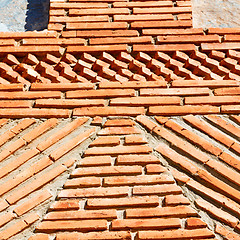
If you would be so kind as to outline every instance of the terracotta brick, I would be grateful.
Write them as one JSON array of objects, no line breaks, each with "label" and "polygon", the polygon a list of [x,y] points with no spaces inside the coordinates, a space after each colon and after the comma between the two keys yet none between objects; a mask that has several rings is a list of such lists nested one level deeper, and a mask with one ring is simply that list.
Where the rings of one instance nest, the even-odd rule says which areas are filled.
[{"label": "terracotta brick", "polygon": [[40,233],[39,234],[35,234],[28,239],[30,240],[49,240],[49,238],[48,234],[44,234]]},{"label": "terracotta brick", "polygon": [[151,44],[153,40],[152,37],[146,36],[142,36],[138,37],[116,37],[100,38],[96,38],[90,39],[90,45],[99,45],[99,43],[102,44],[110,44],[108,45],[115,44],[125,44],[123,43],[130,44],[139,44],[137,43],[146,44]]},{"label": "terracotta brick", "polygon": [[232,49],[230,50],[235,49],[240,49],[239,44],[239,42],[224,42],[222,43],[203,43],[201,44],[201,48],[203,51],[214,50],[225,50]]},{"label": "terracotta brick", "polygon": [[238,204],[225,196],[226,195],[223,195],[214,191],[208,187],[203,186],[203,185],[198,182],[191,179],[186,182],[187,188],[188,186],[191,190],[192,189],[199,194],[206,197],[210,199],[216,203],[221,205],[222,206],[223,206],[236,214],[238,214],[240,209],[239,204]]},{"label": "terracotta brick", "polygon": [[147,146],[117,146],[113,147],[94,147],[85,151],[85,156],[96,155],[110,155],[129,154],[143,154],[150,153],[152,152],[152,148]]},{"label": "terracotta brick", "polygon": [[97,8],[101,9],[102,8],[106,8],[108,7],[107,3],[84,3],[62,2],[52,2],[51,5],[51,9],[78,9],[93,8]]},{"label": "terracotta brick", "polygon": [[46,215],[44,219],[45,220],[56,220],[54,221],[63,220],[72,220],[91,219],[112,219],[117,218],[116,210],[112,209],[108,209],[104,210],[87,210],[69,211],[51,212]]},{"label": "terracotta brick", "polygon": [[120,44],[116,45],[105,45],[87,46],[68,46],[67,48],[67,52],[73,54],[81,52],[88,52],[93,53],[105,51],[108,52],[114,52],[127,51],[127,45],[125,44]]},{"label": "terracotta brick", "polygon": [[0,218],[0,227],[4,226],[6,224],[15,218],[15,216],[12,212],[8,212],[6,213],[2,216]]},{"label": "terracotta brick", "polygon": [[31,213],[31,214],[25,217],[24,220],[28,225],[30,225],[35,222],[40,218],[38,214],[36,213]]},{"label": "terracotta brick", "polygon": [[66,221],[63,220],[59,221],[44,221],[40,223],[37,227],[37,231],[45,232],[49,233],[59,231],[59,230],[64,231],[62,230],[69,231],[81,231],[86,232],[84,231],[101,230],[106,230],[107,228],[107,221],[105,220],[86,220],[80,221],[68,220]]},{"label": "terracotta brick", "polygon": [[21,220],[17,222],[11,226],[3,230],[0,234],[0,238],[5,240],[6,239],[7,239],[24,230],[28,226],[26,222],[22,220]]},{"label": "terracotta brick", "polygon": [[[180,135],[183,136],[189,141],[193,143],[198,146],[204,150],[213,154],[217,156],[221,154],[222,152],[223,151],[219,148],[215,146],[203,138],[199,136],[193,132],[184,128],[180,125],[179,125],[175,122],[171,120],[170,120],[166,122],[165,125],[166,126],[172,130],[176,132]],[[158,120],[157,117],[156,119]]]},{"label": "terracotta brick", "polygon": [[206,104],[211,105],[234,104],[238,104],[240,100],[240,97],[236,96],[211,96],[205,97],[205,96],[203,97],[186,97],[185,100],[185,104],[190,105],[199,105]]},{"label": "terracotta brick", "polygon": [[101,126],[103,122],[103,118],[98,116],[94,117],[91,123],[93,125]]},{"label": "terracotta brick", "polygon": [[183,218],[197,216],[197,211],[192,208],[188,206],[178,206],[174,207],[170,207],[152,208],[130,209],[126,209],[126,218],[158,218],[156,217],[163,218],[171,217],[174,218]]},{"label": "terracotta brick", "polygon": [[126,207],[151,207],[158,206],[159,204],[159,200],[157,196],[148,196],[144,197],[134,197],[124,198],[120,198],[114,199],[116,198],[106,199],[88,199],[87,202],[87,207],[92,208],[110,208],[115,207],[119,208]]},{"label": "terracotta brick", "polygon": [[[74,29],[78,30],[87,30],[91,29],[95,30],[102,29],[127,29],[127,25],[128,26],[126,22],[105,22],[107,23],[102,22],[101,24],[97,23],[67,23],[66,25],[66,29],[70,29],[70,30]],[[103,9],[105,11],[114,10],[116,9]],[[71,8],[70,11],[71,13]]]},{"label": "terracotta brick", "polygon": [[109,188],[95,188],[77,189],[65,189],[60,192],[58,196],[60,198],[80,198],[85,197],[83,198],[92,197],[126,197],[128,194],[128,187],[113,187]]},{"label": "terracotta brick", "polygon": [[20,109],[10,108],[6,108],[4,109],[0,109],[0,117],[20,118],[28,117],[45,118],[57,117],[62,118],[68,118],[70,114],[69,110],[59,109],[48,109],[44,108],[40,109],[26,109],[28,108]]},{"label": "terracotta brick", "polygon": [[66,169],[67,168],[62,165],[61,165],[54,168],[43,175],[39,176],[34,179],[29,183],[19,189],[15,191],[9,196],[8,196],[6,200],[11,204],[15,203],[37,189],[38,189],[54,179],[65,171]]},{"label": "terracotta brick", "polygon": [[59,201],[55,201],[49,208],[49,210],[56,211],[73,210],[78,210],[79,208],[79,200],[61,200]]},{"label": "terracotta brick", "polygon": [[18,157],[16,158],[12,161],[3,167],[1,169],[0,174],[0,178],[1,178],[12,172],[14,170],[23,164],[30,159],[37,155],[40,152],[36,149],[31,149],[27,151],[26,151]]},{"label": "terracotta brick", "polygon": [[8,101],[0,101],[0,108],[30,108],[33,104],[33,102],[31,101],[21,100],[17,100],[11,101],[12,100]]},{"label": "terracotta brick", "polygon": [[207,224],[204,222],[199,218],[188,218],[186,222],[186,228],[188,229],[203,228],[207,227]]},{"label": "terracotta brick", "polygon": [[102,232],[98,232],[80,233],[58,233],[57,236],[56,240],[76,240],[80,239],[85,240],[123,240],[129,240],[131,239],[131,235],[130,232],[120,231],[115,231],[107,232],[109,231],[106,231]]},{"label": "terracotta brick", "polygon": [[61,98],[61,92],[57,91],[47,91],[43,92],[37,91],[39,92],[0,92],[0,99],[10,100],[12,99],[16,100],[17,99],[29,99],[46,98]]},{"label": "terracotta brick", "polygon": [[3,149],[0,153],[0,162],[2,161],[18,150],[23,147],[26,143],[24,140],[20,139],[17,140],[13,142],[11,142],[11,143],[8,147],[8,148]]},{"label": "terracotta brick", "polygon": [[24,170],[18,174],[15,175],[13,179],[10,179],[6,182],[1,184],[0,187],[0,195],[2,195],[6,193],[17,186],[21,183],[25,181],[29,178],[36,174],[47,167],[53,163],[50,159],[49,157],[43,157],[42,159],[36,162],[29,167]]},{"label": "terracotta brick", "polygon": [[66,98],[104,98],[117,97],[121,96],[125,97],[130,96],[135,96],[135,91],[131,89],[126,90],[118,89],[100,90],[102,89],[98,90],[86,90],[70,91],[66,93]]},{"label": "terracotta brick", "polygon": [[180,97],[134,97],[130,98],[119,98],[113,99],[110,101],[110,105],[115,106],[144,106],[169,105],[180,105]]},{"label": "terracotta brick", "polygon": [[165,1],[157,2],[159,1],[154,1],[152,2],[119,2],[113,3],[113,6],[116,7],[130,7],[128,8],[137,7],[148,7],[146,8],[153,7],[172,7],[173,5],[171,1]]},{"label": "terracotta brick", "polygon": [[85,167],[94,166],[110,166],[111,164],[111,157],[109,156],[96,156],[98,157],[92,156],[94,157],[86,157],[80,160],[79,166]]},{"label": "terracotta brick", "polygon": [[238,114],[240,111],[240,106],[238,105],[222,105],[221,109],[221,113],[226,113],[230,114],[228,113],[233,114]]},{"label": "terracotta brick", "polygon": [[219,225],[220,224],[217,224],[215,230],[215,232],[219,234],[224,237],[224,238],[228,240],[235,239],[239,239],[239,234],[233,232],[229,230],[224,227]]},{"label": "terracotta brick", "polygon": [[[173,20],[173,15],[171,14],[150,14],[152,15],[146,14],[139,14],[135,15],[114,15],[113,17],[115,22],[125,22],[144,21],[154,21],[159,20],[157,21],[166,20]],[[128,2],[130,3],[125,3],[128,4],[135,4],[132,2]],[[143,2],[143,4],[147,4],[145,3]],[[162,2],[157,2],[160,3]]]},{"label": "terracotta brick", "polygon": [[156,157],[153,155],[143,155],[139,154],[137,155],[131,154],[133,155],[119,155],[117,158],[117,165],[145,165],[151,163],[160,163],[160,160]]},{"label": "terracotta brick", "polygon": [[137,122],[138,122],[148,129],[150,131],[151,131],[158,126],[157,125],[157,124],[151,120],[146,117],[147,116],[140,115],[136,117]]},{"label": "terracotta brick", "polygon": [[[154,45],[140,45],[142,44],[135,45],[134,43],[133,48],[133,52],[145,51],[146,52],[154,52],[161,51],[165,52],[180,51],[192,51],[196,48],[194,44],[172,44]],[[155,29],[154,30],[155,32]]]},{"label": "terracotta brick", "polygon": [[107,8],[105,9],[82,9],[70,9],[69,12],[69,16],[73,16],[75,15],[79,16],[90,15],[107,15],[122,14],[126,14],[128,15],[130,13],[128,8]]},{"label": "terracotta brick", "polygon": [[86,38],[104,37],[135,37],[139,36],[139,34],[137,30],[90,30],[80,31],[80,30],[76,32],[77,36],[77,37]]},{"label": "terracotta brick", "polygon": [[84,178],[80,178],[68,179],[64,185],[64,188],[76,188],[80,187],[78,188],[87,187],[97,187],[101,186],[101,178],[95,177],[82,177]]},{"label": "terracotta brick", "polygon": [[238,159],[225,152],[224,152],[219,156],[219,160],[220,159],[234,168],[238,170],[240,170],[240,163]]},{"label": "terracotta brick", "polygon": [[186,121],[186,122],[190,124],[201,131],[202,131],[207,134],[211,137],[222,143],[227,146],[230,147],[234,142],[233,140],[227,137],[228,136],[216,130],[207,123],[196,117],[189,115],[182,118]]},{"label": "terracotta brick", "polygon": [[162,166],[158,164],[150,164],[146,165],[146,173],[149,174],[159,174],[167,171],[166,168],[165,168]]},{"label": "terracotta brick", "polygon": [[90,144],[90,146],[112,146],[119,145],[120,143],[120,138],[117,136],[102,136],[100,137],[99,137]]},{"label": "terracotta brick", "polygon": [[52,135],[47,139],[39,144],[38,144],[36,148],[40,151],[43,151],[69,134],[77,128],[85,123],[89,119],[86,117],[84,118],[79,118],[73,121],[68,124],[63,128],[59,131]]},{"label": "terracotta brick", "polygon": [[133,194],[136,195],[158,195],[162,196],[174,194],[180,194],[182,193],[182,189],[178,186],[173,184],[161,184],[163,185],[149,186],[137,186],[133,187]]},{"label": "terracotta brick", "polygon": [[50,191],[45,190],[31,198],[27,201],[18,206],[19,207],[14,208],[14,212],[19,216],[20,216],[25,213],[29,211],[34,208],[40,204],[44,202],[48,199],[52,197],[52,195],[48,192]]},{"label": "terracotta brick", "polygon": [[164,204],[167,206],[171,206],[184,205],[189,205],[190,203],[191,202],[187,199],[189,198],[187,198],[182,195],[170,195],[166,196],[164,200]]},{"label": "terracotta brick", "polygon": [[169,14],[186,13],[191,13],[192,11],[191,7],[175,7],[171,8],[167,7],[156,7],[152,8],[133,8],[133,14],[165,14]]},{"label": "terracotta brick", "polygon": [[93,89],[94,85],[91,83],[60,83],[62,84],[56,83],[47,84],[37,83],[32,83],[31,86],[31,90],[38,91],[48,91],[46,90],[53,91],[67,91],[71,90],[88,89]]},{"label": "terracotta brick", "polygon": [[164,144],[159,144],[157,148],[156,149],[158,152],[172,162],[173,162],[174,166],[178,165],[177,166],[185,171],[186,171],[191,174],[194,175],[198,172],[199,168],[188,160],[188,159],[179,154],[166,145]]},{"label": "terracotta brick", "polygon": [[226,212],[211,204],[206,201],[201,199],[197,199],[196,201],[195,199],[195,204],[200,208],[219,220],[219,221],[223,222],[232,227],[235,227],[237,224],[239,220],[233,216]]},{"label": "terracotta brick", "polygon": [[192,89],[184,88],[175,88],[173,89],[140,89],[140,95],[143,96],[190,96],[194,95],[198,96],[205,95],[209,95],[209,93],[210,93],[208,88],[190,88]]},{"label": "terracotta brick", "polygon": [[142,167],[138,166],[104,166],[100,167],[94,167],[82,168],[78,168],[73,171],[71,175],[73,177],[91,176],[95,176],[114,175],[123,175],[121,174],[130,175],[134,175],[141,174],[142,172]]},{"label": "terracotta brick", "polygon": [[120,119],[109,119],[105,122],[104,127],[115,127],[120,126],[118,127],[122,126],[120,127],[124,126],[126,127],[128,126],[130,127],[135,125],[135,122],[130,119],[118,118]]},{"label": "terracotta brick", "polygon": [[87,139],[92,135],[95,133],[96,129],[94,128],[92,129],[86,130],[86,131],[81,134],[80,134],[74,138],[70,140],[66,143],[60,146],[57,150],[53,151],[50,155],[50,158],[54,160],[55,161],[62,157],[62,156],[66,154],[80,144]]},{"label": "terracotta brick", "polygon": [[121,219],[113,220],[112,225],[113,230],[124,230],[137,229],[141,230],[148,229],[146,230],[153,229],[162,229],[177,228],[181,227],[180,219],[174,218],[171,218],[167,219]]},{"label": "terracotta brick", "polygon": [[148,143],[147,142],[142,136],[132,135],[128,135],[130,136],[126,136],[125,139],[125,144],[128,145],[144,144]]},{"label": "terracotta brick", "polygon": [[211,231],[207,229],[186,230],[182,229],[177,229],[179,230],[175,230],[157,231],[140,231],[138,234],[140,240],[151,239],[185,239],[190,238],[194,239],[205,238],[209,237],[210,238],[215,236],[212,231]]},{"label": "terracotta brick", "polygon": [[103,183],[104,186],[112,186],[131,185],[144,185],[163,184],[167,184],[174,183],[174,181],[170,176],[164,175],[159,175],[161,176],[156,175],[144,176],[146,175],[143,175],[139,176],[129,176],[111,177],[105,177]]},{"label": "terracotta brick", "polygon": [[7,207],[8,209],[9,204],[3,199],[1,199],[0,202],[0,211],[2,211],[6,209]]},{"label": "terracotta brick", "polygon": [[135,82],[131,81],[131,82],[122,83],[114,82],[107,82],[101,83],[99,84],[99,88],[103,88],[105,89],[110,88],[115,89],[120,87],[124,89],[125,88],[132,88],[136,89],[145,88],[159,88],[166,87],[166,82],[164,81],[159,82],[161,81],[156,82],[152,81],[146,82]]},{"label": "terracotta brick", "polygon": [[134,127],[122,126],[120,127],[107,127],[103,129],[98,132],[98,135],[121,135],[136,134],[140,134],[141,132],[138,128]]}]

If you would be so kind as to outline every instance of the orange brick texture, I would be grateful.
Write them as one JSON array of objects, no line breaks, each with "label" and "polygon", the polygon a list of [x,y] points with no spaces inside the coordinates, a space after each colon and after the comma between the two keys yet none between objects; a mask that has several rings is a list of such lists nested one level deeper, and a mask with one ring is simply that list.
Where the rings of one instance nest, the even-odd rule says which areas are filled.
[{"label": "orange brick texture", "polygon": [[190,0],[143,1],[129,0],[60,0],[50,2],[49,23],[47,32],[0,33],[0,231],[0,239],[5,240],[150,240],[214,239],[225,240],[240,239],[240,50],[240,28],[224,29],[219,28],[199,29],[192,28],[192,9]]}]

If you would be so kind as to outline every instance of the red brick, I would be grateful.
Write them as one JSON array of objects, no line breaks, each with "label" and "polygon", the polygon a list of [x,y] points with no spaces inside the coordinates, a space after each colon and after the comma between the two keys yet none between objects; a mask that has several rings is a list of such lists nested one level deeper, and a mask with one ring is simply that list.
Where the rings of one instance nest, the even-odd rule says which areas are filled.
[{"label": "red brick", "polygon": [[147,196],[145,197],[134,197],[124,198],[100,199],[88,199],[87,202],[87,207],[96,208],[105,208],[120,207],[118,208],[127,207],[151,207],[158,206],[159,204],[159,200],[157,196]]},{"label": "red brick", "polygon": [[134,97],[130,98],[119,98],[113,99],[110,101],[110,105],[115,106],[144,106],[169,105],[180,105],[180,97]]},{"label": "red brick", "polygon": [[148,143],[147,142],[142,136],[132,135],[128,136],[126,136],[125,139],[125,144],[128,145],[144,144]]},{"label": "red brick", "polygon": [[78,239],[87,240],[129,240],[131,239],[131,235],[130,232],[120,231],[115,231],[107,232],[109,231],[105,231],[103,232],[98,232],[80,233],[58,233],[57,236],[56,240],[80,240]]},{"label": "red brick", "polygon": [[76,32],[77,36],[77,37],[86,38],[104,37],[138,37],[139,35],[138,31],[136,30],[90,30],[80,31],[80,30]]},{"label": "red brick", "polygon": [[174,184],[161,184],[163,185],[149,186],[135,186],[133,189],[133,194],[136,195],[158,195],[163,196],[173,194],[180,194],[182,193],[182,189],[178,186]]},{"label": "red brick", "polygon": [[73,138],[66,143],[60,146],[57,150],[53,151],[50,155],[50,158],[54,160],[55,161],[62,157],[62,156],[66,154],[80,144],[87,139],[92,135],[95,133],[96,129],[94,128],[92,129],[86,130],[86,131],[81,134],[80,134],[74,138]]},{"label": "red brick", "polygon": [[55,201],[49,208],[50,210],[55,211],[74,210],[78,210],[79,208],[79,200],[61,200],[59,201]]},{"label": "red brick", "polygon": [[179,154],[171,149],[171,148],[164,144],[159,144],[157,148],[156,149],[160,154],[164,156],[172,162],[173,162],[174,165],[176,165],[182,169],[193,175],[194,175],[198,172],[199,168],[195,165],[191,163],[188,159]]},{"label": "red brick", "polygon": [[68,220],[66,221],[62,220],[60,221],[44,221],[39,224],[36,229],[38,231],[50,233],[52,232],[56,232],[60,230],[63,231],[63,230],[68,231],[81,231],[86,232],[84,231],[102,230],[106,230],[107,228],[107,221],[105,220],[86,220],[80,221],[82,220],[76,221],[72,220]]},{"label": "red brick", "polygon": [[89,52],[93,53],[105,51],[108,52],[114,52],[127,51],[127,45],[125,44],[120,44],[116,45],[106,45],[88,46],[71,46],[67,47],[67,52],[70,53],[76,53],[76,54],[80,52]]},{"label": "red brick", "polygon": [[17,186],[21,183],[25,181],[29,178],[36,174],[47,167],[53,163],[50,159],[49,157],[43,157],[42,159],[36,162],[29,167],[24,170],[18,174],[15,175],[13,179],[10,179],[6,182],[1,184],[0,187],[0,195],[2,195],[6,193]]},{"label": "red brick", "polygon": [[[87,30],[91,29],[95,30],[102,29],[127,29],[127,23],[125,22],[105,22],[107,23],[103,22],[101,24],[97,23],[67,23],[66,25],[66,29],[73,30],[71,29],[82,30]],[[112,10],[110,9],[103,9],[104,11],[108,10]],[[100,8],[99,10],[101,11]],[[71,10],[70,11],[71,13]]]},{"label": "red brick", "polygon": [[224,152],[219,156],[219,160],[220,159],[234,168],[238,170],[240,170],[240,163],[238,159],[225,152]]},{"label": "red brick", "polygon": [[99,137],[90,144],[90,147],[95,146],[112,146],[119,145],[120,143],[120,138],[117,136],[103,136]]},{"label": "red brick", "polygon": [[192,89],[184,88],[164,89],[152,89],[148,88],[150,89],[140,89],[140,95],[143,96],[190,96],[194,95],[198,96],[205,95],[209,95],[210,92],[208,88],[190,88]]},{"label": "red brick", "polygon": [[207,224],[204,222],[199,218],[188,218],[186,222],[186,228],[191,229],[199,228],[203,228],[207,227]]},{"label": "red brick", "polygon": [[156,157],[152,155],[121,155],[117,157],[117,164],[120,165],[138,165],[136,164],[144,165],[150,163],[160,163],[160,160]]},{"label": "red brick", "polygon": [[154,45],[143,45],[139,44],[137,45],[133,45],[133,52],[137,52],[141,51],[148,52],[156,52],[161,51],[165,52],[180,51],[191,51],[195,50],[195,45],[193,44],[172,44]]},{"label": "red brick", "polygon": [[203,51],[216,50],[225,50],[232,49],[230,50],[235,49],[240,49],[239,42],[225,42],[221,43],[203,43],[201,44],[201,48]]},{"label": "red brick", "polygon": [[119,135],[136,134],[140,134],[141,132],[138,128],[134,127],[122,126],[120,127],[107,127],[103,129],[98,132],[98,135]]},{"label": "red brick", "polygon": [[97,187],[101,186],[101,179],[97,177],[87,177],[83,178],[80,178],[68,179],[65,184],[64,187],[65,188],[75,188],[82,187],[80,188],[85,187]]},{"label": "red brick", "polygon": [[12,99],[16,100],[17,99],[30,99],[47,98],[61,98],[61,92],[57,91],[47,91],[43,92],[37,91],[39,92],[0,92],[0,99],[10,100]]},{"label": "red brick", "polygon": [[128,176],[110,177],[105,177],[103,183],[104,186],[112,186],[131,185],[146,185],[161,184],[165,184],[174,183],[174,181],[170,176],[164,175],[159,175],[161,176],[156,175],[144,176],[146,175],[143,175],[139,176]]},{"label": "red brick", "polygon": [[77,189],[67,189],[61,190],[61,191],[58,196],[60,198],[78,198],[97,197],[126,197],[128,194],[129,187],[117,187],[105,188],[101,188],[97,187],[99,188],[95,188]]},{"label": "red brick", "polygon": [[146,173],[149,174],[159,174],[167,171],[166,168],[165,168],[159,164],[149,164],[147,165],[146,166]]},{"label": "red brick", "polygon": [[236,96],[209,96],[207,97],[186,97],[185,100],[185,104],[192,105],[198,105],[203,104],[214,105],[231,104],[239,104],[240,100],[240,97]]},{"label": "red brick", "polygon": [[197,216],[197,211],[192,208],[188,206],[178,206],[174,207],[169,207],[151,208],[131,209],[127,209],[126,212],[126,218],[158,218],[156,217],[163,218],[171,217],[180,218],[184,218],[188,217]]},{"label": "red brick", "polygon": [[187,198],[182,195],[170,195],[166,196],[164,200],[164,204],[167,206],[172,206],[185,205],[189,205],[190,203],[191,202],[187,199],[189,198]]},{"label": "red brick", "polygon": [[76,16],[93,15],[107,15],[122,14],[126,14],[128,15],[130,13],[128,8],[107,8],[105,9],[70,9],[69,12],[69,16],[78,15]]},{"label": "red brick", "polygon": [[66,93],[66,98],[104,98],[118,97],[120,96],[124,97],[131,96],[135,96],[135,91],[132,89],[123,90],[121,89],[113,89],[105,90],[99,89],[101,90],[86,90],[70,91]]},{"label": "red brick", "polygon": [[112,219],[117,218],[117,215],[116,210],[112,209],[108,210],[108,209],[104,210],[85,210],[69,211],[51,212],[46,215],[44,219],[45,220],[56,220],[54,221],[63,220],[72,220],[91,219]]},{"label": "red brick", "polygon": [[106,3],[87,3],[65,2],[52,2],[51,5],[51,9],[77,9],[94,8],[100,9],[103,8],[108,8],[108,4]]},{"label": "red brick", "polygon": [[203,35],[203,29],[201,28],[190,28],[174,29],[168,28],[170,29],[143,29],[142,31],[144,36],[145,35],[155,36],[162,35]]},{"label": "red brick", "polygon": [[39,144],[38,144],[36,148],[40,151],[43,151],[57,142],[69,134],[77,128],[85,123],[88,119],[89,118],[79,118],[75,120],[66,125],[66,126],[54,134],[52,135],[47,139]]},{"label": "red brick", "polygon": [[[115,22],[125,22],[144,21],[154,21],[159,20],[157,21],[166,20],[173,20],[173,15],[171,14],[150,14],[152,15],[146,14],[139,14],[135,15],[114,15],[113,17]],[[128,2],[130,3],[125,3],[128,4],[133,4],[133,2]],[[141,2],[144,4],[147,4],[143,2]],[[160,3],[162,2],[157,2]]]},{"label": "red brick", "polygon": [[121,174],[130,175],[134,175],[141,174],[142,172],[142,167],[138,166],[105,166],[101,167],[97,167],[79,168],[75,169],[72,173],[71,176],[77,177],[88,176],[94,176],[115,175],[123,175]]},{"label": "red brick", "polygon": [[31,90],[38,91],[67,91],[71,90],[88,89],[93,89],[94,85],[91,83],[60,83],[62,84],[56,83],[47,84],[37,83],[32,83],[31,86]]},{"label": "red brick", "polygon": [[113,147],[94,147],[90,149],[88,149],[85,153],[86,156],[93,155],[111,155],[128,154],[139,154],[150,153],[152,152],[152,148],[147,146],[117,146]]},{"label": "red brick", "polygon": [[186,122],[190,124],[201,131],[202,131],[218,141],[219,141],[225,145],[229,147],[235,142],[231,139],[227,137],[228,136],[216,130],[210,125],[198,118],[190,115],[191,116],[187,116],[183,117],[183,118]]},{"label": "red brick", "polygon": [[217,224],[215,230],[215,232],[219,234],[225,238],[225,239],[230,240],[234,239],[238,240],[239,238],[239,234],[233,232],[229,230],[224,227],[219,225],[220,224]]},{"label": "red brick", "polygon": [[205,211],[209,214],[213,216],[213,217],[218,219],[219,221],[223,222],[232,227],[235,227],[237,224],[239,220],[233,216],[226,212],[211,204],[206,201],[201,199],[198,199],[194,201],[197,206],[198,207]]},{"label": "red brick", "polygon": [[29,211],[39,205],[44,202],[48,199],[52,197],[52,195],[48,192],[50,191],[45,190],[31,198],[15,208],[14,207],[14,212],[19,216],[20,216],[25,213]]},{"label": "red brick", "polygon": [[94,166],[110,166],[111,164],[111,157],[109,156],[100,156],[94,157],[95,156],[91,157],[86,157],[82,159],[81,160],[79,164],[79,166],[85,167]]},{"label": "red brick", "polygon": [[113,7],[130,7],[128,8],[137,7],[148,7],[146,8],[155,7],[172,7],[173,5],[172,1],[163,1],[159,2],[157,1],[154,1],[150,2],[119,2],[113,3]]},{"label": "red brick", "polygon": [[161,14],[165,13],[164,14],[168,13],[168,14],[187,13],[191,13],[192,11],[191,7],[159,7],[160,8],[155,7],[153,8],[133,8],[133,14]]},{"label": "red brick", "polygon": [[62,118],[68,118],[70,113],[69,110],[58,109],[44,109],[46,108],[38,109],[25,109],[27,108],[21,109],[10,108],[6,108],[4,109],[0,109],[0,117],[20,118],[28,117],[45,118],[57,117]]},{"label": "red brick", "polygon": [[112,229],[115,230],[127,230],[137,229],[141,230],[148,229],[146,230],[153,229],[164,229],[177,228],[181,227],[180,219],[172,218],[168,218],[170,219],[121,219],[113,220],[112,225]]},{"label": "red brick", "polygon": [[138,233],[139,239],[139,240],[156,239],[160,240],[161,239],[175,239],[173,240],[182,239],[187,239],[189,238],[194,239],[205,238],[209,237],[210,238],[215,236],[212,231],[211,231],[207,229],[186,230],[182,229],[177,229],[179,230],[175,230],[157,231],[141,231]]},{"label": "red brick", "polygon": [[65,171],[66,169],[67,168],[62,165],[61,165],[54,168],[43,175],[39,176],[34,179],[29,183],[19,189],[15,191],[9,196],[8,196],[6,200],[11,204],[15,203],[37,189],[38,189],[54,179]]}]

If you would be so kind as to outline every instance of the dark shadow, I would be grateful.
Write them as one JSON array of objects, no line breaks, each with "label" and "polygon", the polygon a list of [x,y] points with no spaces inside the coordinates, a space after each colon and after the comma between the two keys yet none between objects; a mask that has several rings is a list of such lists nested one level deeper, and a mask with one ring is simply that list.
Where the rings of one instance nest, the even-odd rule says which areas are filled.
[{"label": "dark shadow", "polygon": [[26,19],[25,30],[28,31],[32,31],[36,30],[38,31],[42,30],[47,29],[48,25],[49,17],[49,12],[50,0],[28,0],[27,11],[26,15]]}]

